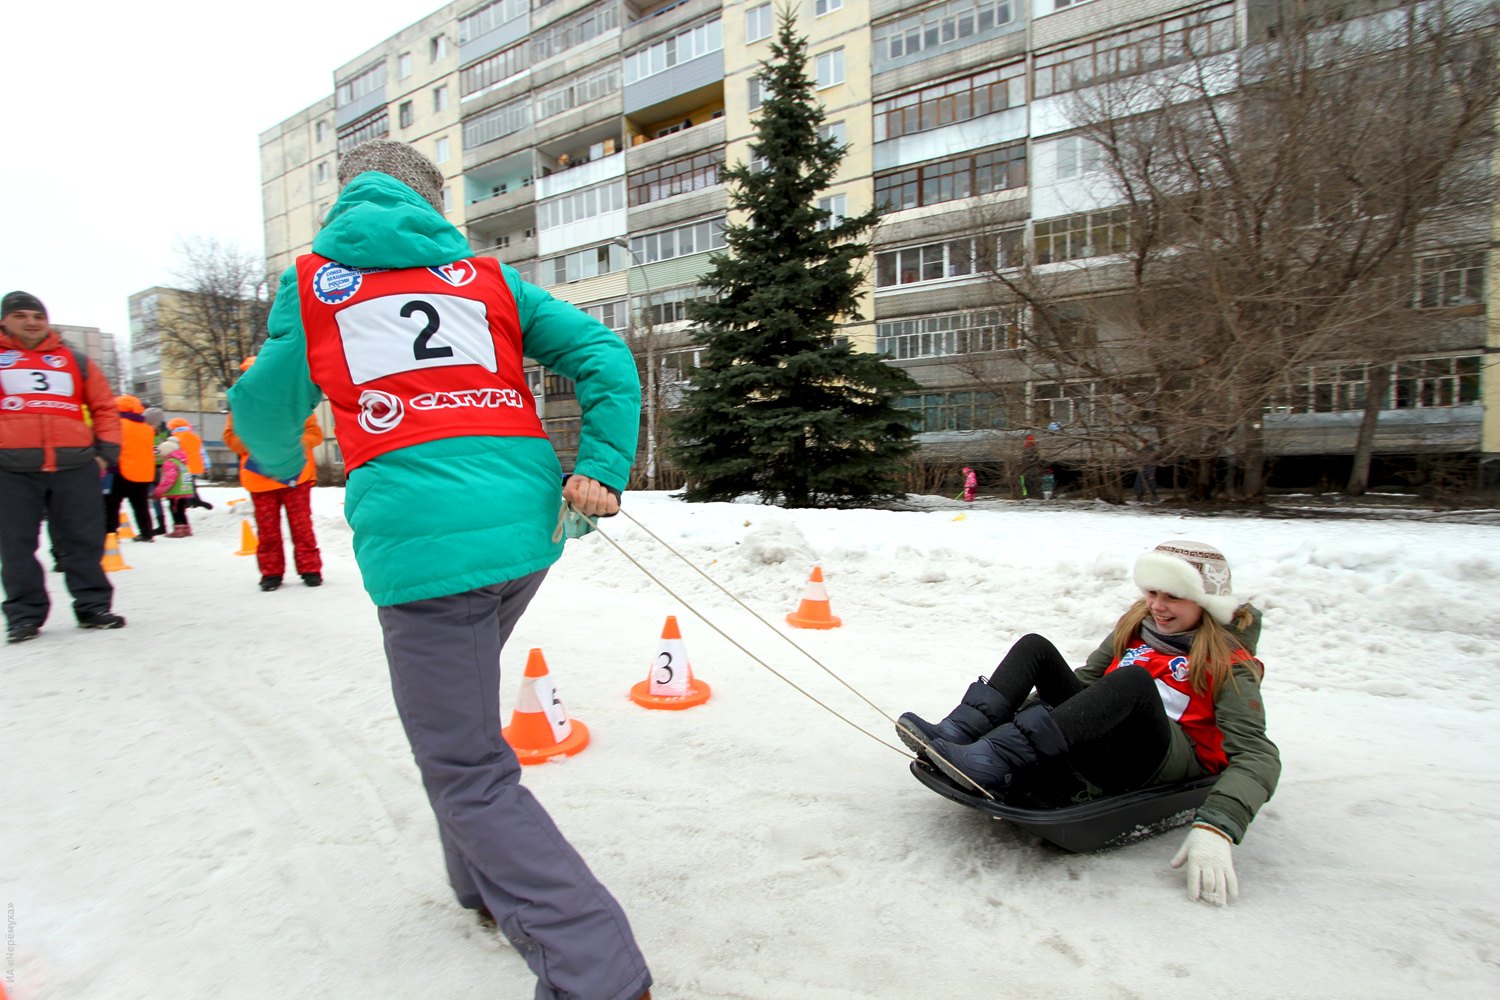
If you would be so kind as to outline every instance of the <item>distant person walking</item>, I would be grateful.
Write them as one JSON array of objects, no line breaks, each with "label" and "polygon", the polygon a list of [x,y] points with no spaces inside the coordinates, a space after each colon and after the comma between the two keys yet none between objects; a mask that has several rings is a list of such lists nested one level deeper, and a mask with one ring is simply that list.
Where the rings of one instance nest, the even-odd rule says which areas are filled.
[{"label": "distant person walking", "polygon": [[[281,531],[282,513],[284,509],[292,543],[294,567],[306,586],[317,587],[323,583],[321,558],[311,517],[311,490],[316,481],[316,467],[312,450],[323,441],[324,433],[315,416],[310,414],[302,421],[300,439],[302,462],[300,470],[284,479],[270,477],[235,431],[232,413],[226,420],[223,437],[226,445],[240,457],[240,482],[252,497],[258,534],[257,561],[261,576],[259,588],[267,592],[277,590],[283,581],[286,560]],[[248,371],[256,359],[253,355],[241,364],[242,371]]]},{"label": "distant person walking", "polygon": [[128,501],[135,518],[137,531],[135,542],[152,543],[157,532],[153,524],[149,502],[156,471],[154,433],[144,419],[142,402],[134,395],[125,394],[115,398],[119,413],[121,443],[115,464],[111,469],[110,484],[105,500],[105,533],[119,530],[121,506]]},{"label": "distant person walking", "polygon": [[1160,502],[1156,487],[1156,479],[1158,460],[1158,451],[1155,445],[1143,441],[1137,453],[1137,470],[1133,486],[1133,492],[1137,501],[1142,501],[1148,490],[1153,501]]},{"label": "distant person walking", "polygon": [[1041,476],[1044,465],[1038,451],[1035,436],[1027,433],[1023,443],[1020,467],[1021,471],[1020,481],[1022,499],[1041,494]]},{"label": "distant person walking", "polygon": [[972,503],[975,499],[977,494],[977,475],[972,468],[965,466],[962,470],[964,474],[964,481],[963,498],[964,502]]},{"label": "distant person walking", "polygon": [[36,638],[51,611],[43,567],[36,557],[43,517],[47,519],[55,557],[73,601],[73,612],[80,628],[123,628],[126,619],[112,612],[113,588],[102,567],[105,532],[101,530],[102,474],[117,458],[120,441],[119,418],[112,393],[97,364],[67,347],[49,324],[47,310],[37,296],[14,290],[0,299],[0,576],[3,580],[7,642],[16,643]]}]

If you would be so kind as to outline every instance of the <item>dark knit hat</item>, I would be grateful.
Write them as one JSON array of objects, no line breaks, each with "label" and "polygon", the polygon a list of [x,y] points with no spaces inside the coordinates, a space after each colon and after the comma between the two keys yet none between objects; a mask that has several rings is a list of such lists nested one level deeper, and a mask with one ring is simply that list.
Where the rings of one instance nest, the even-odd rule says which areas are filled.
[{"label": "dark knit hat", "polygon": [[357,145],[341,158],[338,165],[337,178],[341,189],[362,172],[375,171],[386,174],[400,181],[421,196],[439,212],[443,211],[441,195],[444,184],[443,174],[429,159],[408,144],[388,139],[373,139]]},{"label": "dark knit hat", "polygon": [[13,312],[21,310],[30,310],[39,312],[46,316],[47,312],[46,308],[40,300],[30,293],[18,290],[7,293],[0,302],[0,316],[8,315]]}]

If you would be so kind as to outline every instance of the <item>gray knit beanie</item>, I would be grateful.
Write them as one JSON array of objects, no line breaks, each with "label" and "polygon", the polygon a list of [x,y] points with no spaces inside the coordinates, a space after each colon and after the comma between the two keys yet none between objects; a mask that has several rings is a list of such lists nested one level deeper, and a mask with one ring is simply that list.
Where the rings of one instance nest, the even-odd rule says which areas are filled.
[{"label": "gray knit beanie", "polygon": [[375,171],[389,175],[409,187],[441,213],[443,209],[441,195],[444,184],[443,174],[432,162],[410,145],[397,141],[385,139],[373,139],[357,145],[339,159],[337,179],[341,189],[362,172]]}]

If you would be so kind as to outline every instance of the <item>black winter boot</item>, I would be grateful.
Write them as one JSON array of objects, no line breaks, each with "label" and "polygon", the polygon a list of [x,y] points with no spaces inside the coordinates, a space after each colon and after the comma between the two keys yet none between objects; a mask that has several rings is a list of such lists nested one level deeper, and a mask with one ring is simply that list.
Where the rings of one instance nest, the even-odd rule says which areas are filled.
[{"label": "black winter boot", "polygon": [[910,712],[901,714],[896,724],[897,736],[918,756],[927,756],[934,740],[942,740],[953,744],[966,745],[1009,721],[1015,712],[1003,696],[981,677],[970,685],[959,705],[937,724],[930,723]]},{"label": "black winter boot", "polygon": [[1018,713],[1012,723],[1000,726],[977,741],[965,746],[941,740],[932,742],[929,754],[931,760],[943,773],[963,787],[974,789],[993,798],[1003,798],[1017,772],[1067,752],[1067,743],[1046,705],[1034,704]]}]

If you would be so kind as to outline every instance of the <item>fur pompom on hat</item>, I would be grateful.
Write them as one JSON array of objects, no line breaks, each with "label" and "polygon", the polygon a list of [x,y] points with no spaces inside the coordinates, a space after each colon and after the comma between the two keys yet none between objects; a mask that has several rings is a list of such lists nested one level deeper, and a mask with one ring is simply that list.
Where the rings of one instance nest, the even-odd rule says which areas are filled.
[{"label": "fur pompom on hat", "polygon": [[160,443],[156,449],[158,455],[164,458],[170,457],[182,449],[181,444],[175,440],[167,440]]},{"label": "fur pompom on hat", "polygon": [[362,172],[375,171],[389,175],[409,187],[442,214],[441,194],[444,184],[444,178],[440,170],[426,157],[409,144],[387,139],[373,139],[355,146],[339,160],[337,179],[341,189]]},{"label": "fur pompom on hat", "polygon": [[1225,554],[1210,544],[1178,539],[1160,543],[1154,549],[1139,556],[1135,564],[1133,576],[1135,584],[1143,591],[1156,590],[1195,602],[1221,624],[1229,625],[1236,610],[1245,602],[1233,594],[1230,570]]}]

